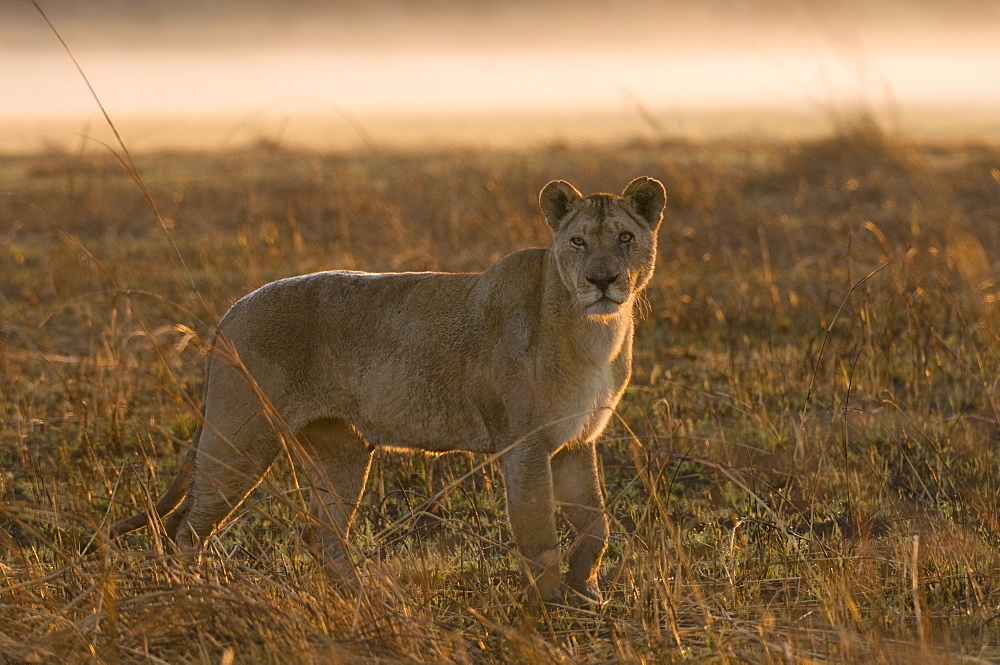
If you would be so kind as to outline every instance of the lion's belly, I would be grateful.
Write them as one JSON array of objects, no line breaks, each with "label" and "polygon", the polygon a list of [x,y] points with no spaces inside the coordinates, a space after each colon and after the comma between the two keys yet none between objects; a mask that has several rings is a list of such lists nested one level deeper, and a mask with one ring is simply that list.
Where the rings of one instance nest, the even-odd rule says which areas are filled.
[{"label": "lion's belly", "polygon": [[421,449],[436,452],[458,450],[476,452],[488,452],[491,447],[491,435],[483,418],[479,403],[471,397],[474,392],[467,387],[453,386],[440,379],[415,372],[403,363],[387,359],[371,370],[359,385],[350,420],[371,445]]},{"label": "lion's belly", "polygon": [[418,409],[413,409],[402,417],[387,419],[384,414],[372,414],[362,413],[352,422],[371,445],[395,448],[408,448],[436,452],[462,451],[473,452],[488,452],[492,449],[491,438],[481,420],[473,413],[434,414]]},{"label": "lion's belly", "polygon": [[[512,441],[538,431],[555,451],[571,441],[593,440],[605,429],[621,394],[621,388],[610,365],[591,367],[584,372],[575,372],[563,382],[550,384],[551,390],[527,403],[520,397],[510,401],[472,384],[444,385],[430,377],[406,372],[406,368],[386,359],[359,388],[350,420],[372,445],[443,452],[456,450],[485,453],[496,452]],[[525,409],[525,414],[509,413],[513,409]]]}]

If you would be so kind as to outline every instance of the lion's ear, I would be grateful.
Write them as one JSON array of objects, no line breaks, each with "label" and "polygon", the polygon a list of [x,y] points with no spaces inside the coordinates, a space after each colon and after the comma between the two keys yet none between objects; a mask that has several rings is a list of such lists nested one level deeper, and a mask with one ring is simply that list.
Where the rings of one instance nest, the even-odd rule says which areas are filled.
[{"label": "lion's ear", "polygon": [[582,199],[582,195],[577,189],[567,182],[559,180],[550,182],[541,190],[539,198],[539,205],[553,231],[558,231],[560,222],[567,214],[571,206]]},{"label": "lion's ear", "polygon": [[623,193],[623,198],[639,216],[647,222],[651,229],[655,230],[662,220],[666,199],[666,195],[664,187],[658,180],[647,177],[639,177],[632,181],[625,189]]}]

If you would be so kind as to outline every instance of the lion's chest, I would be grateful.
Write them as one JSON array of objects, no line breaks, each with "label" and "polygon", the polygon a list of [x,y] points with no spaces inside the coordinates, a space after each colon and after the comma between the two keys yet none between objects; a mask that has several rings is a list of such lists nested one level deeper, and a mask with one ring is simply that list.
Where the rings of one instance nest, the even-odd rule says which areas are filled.
[{"label": "lion's chest", "polygon": [[546,407],[540,415],[538,426],[544,427],[548,438],[556,449],[572,441],[589,441],[597,437],[606,426],[620,398],[623,387],[623,382],[611,362],[578,368],[566,373],[553,383],[554,387],[543,401]]}]

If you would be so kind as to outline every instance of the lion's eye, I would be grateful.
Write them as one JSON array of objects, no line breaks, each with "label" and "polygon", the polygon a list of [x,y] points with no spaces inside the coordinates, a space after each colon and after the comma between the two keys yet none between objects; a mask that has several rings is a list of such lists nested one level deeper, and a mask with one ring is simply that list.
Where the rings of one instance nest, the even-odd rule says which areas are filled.
[{"label": "lion's eye", "polygon": [[619,242],[623,244],[630,244],[634,239],[634,235],[629,232],[622,232],[618,238]]},{"label": "lion's eye", "polygon": [[579,237],[574,237],[569,241],[574,247],[578,248],[582,248],[586,246],[586,242],[583,238]]}]

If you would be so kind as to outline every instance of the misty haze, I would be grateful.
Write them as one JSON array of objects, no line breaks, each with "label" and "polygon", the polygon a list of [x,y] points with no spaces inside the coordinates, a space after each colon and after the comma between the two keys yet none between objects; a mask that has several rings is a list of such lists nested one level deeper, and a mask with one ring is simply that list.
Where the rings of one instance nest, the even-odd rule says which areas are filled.
[{"label": "misty haze", "polygon": [[[765,132],[779,137],[824,129],[832,114],[866,108],[897,128],[918,134],[959,136],[996,135],[1000,92],[1000,10],[995,2],[847,2],[824,8],[809,2],[731,0],[663,7],[654,2],[526,3],[370,3],[354,9],[330,10],[322,3],[242,3],[239,10],[212,2],[41,2],[74,54],[108,112],[138,148],[195,145],[224,146],[263,136],[328,148],[356,144],[364,137],[383,142],[525,142],[555,138],[614,139],[653,131],[701,136]],[[77,142],[81,132],[104,138],[103,121],[80,75],[34,8],[26,2],[0,6],[0,148],[22,150]]]}]

